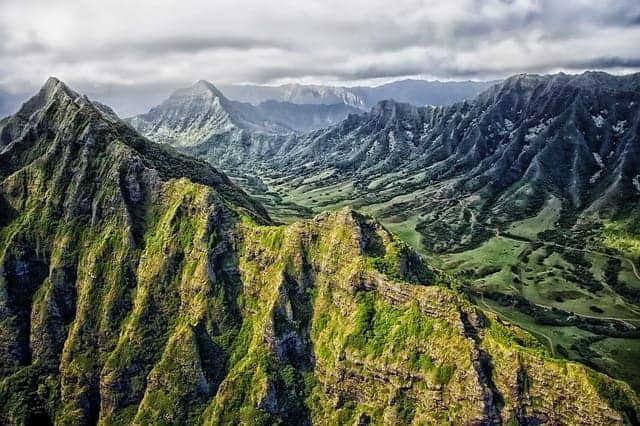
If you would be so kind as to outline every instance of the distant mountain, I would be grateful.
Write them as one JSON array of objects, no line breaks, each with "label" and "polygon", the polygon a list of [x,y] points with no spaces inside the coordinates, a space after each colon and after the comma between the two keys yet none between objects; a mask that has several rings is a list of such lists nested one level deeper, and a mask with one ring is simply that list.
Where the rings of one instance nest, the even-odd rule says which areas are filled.
[{"label": "distant mountain", "polygon": [[147,113],[132,117],[127,121],[142,133],[153,139],[162,140],[177,146],[192,146],[206,140],[227,134],[231,139],[241,140],[246,134],[282,134],[292,131],[282,124],[270,121],[254,105],[229,100],[211,83],[201,80],[191,87],[178,90],[159,106],[152,109]]},{"label": "distant mountain", "polygon": [[270,100],[261,103],[257,105],[257,109],[266,117],[272,121],[284,124],[288,127],[299,132],[304,132],[329,127],[338,123],[343,120],[350,114],[359,114],[363,112],[362,110],[342,103],[326,105],[324,104],[296,104],[288,102],[282,102]]},{"label": "distant mountain", "polygon": [[177,90],[164,102],[147,113],[126,119],[128,123],[145,136],[155,141],[159,141],[184,149],[197,149],[202,146],[208,146],[210,155],[216,155],[219,161],[226,164],[241,164],[249,157],[258,157],[280,145],[294,130],[265,116],[259,108],[247,103],[232,101],[227,98],[210,82],[200,81],[188,88]]},{"label": "distant mountain", "polygon": [[210,82],[200,81],[188,88],[177,90],[164,102],[147,113],[126,119],[134,128],[151,139],[164,142],[183,149],[204,146],[208,146],[220,155],[220,160],[234,164],[243,162],[245,158],[245,149],[251,151],[253,156],[260,155],[273,149],[296,132],[304,132],[334,125],[353,113],[363,112],[341,103],[329,105],[317,104],[306,104],[302,105],[275,101],[267,101],[255,106],[248,103],[231,101]]},{"label": "distant mountain", "polygon": [[[381,100],[390,99],[422,105],[445,105],[473,97],[489,86],[492,82],[446,82],[415,80],[404,80],[375,87],[342,87],[303,85],[295,84],[280,86],[236,85],[224,85],[218,86],[226,97],[232,100],[251,103],[256,106],[262,102],[273,100],[298,104],[332,105],[343,104],[363,110],[368,110]],[[136,114],[140,111],[148,110],[147,105],[156,105],[169,90],[165,85],[151,84],[144,84],[135,86],[88,85],[83,89],[94,99],[98,99],[112,105],[121,116]],[[13,92],[0,87],[0,117],[15,113],[23,102],[30,97],[31,92]]]},{"label": "distant mountain", "polygon": [[232,99],[244,102],[249,102],[256,105],[262,102],[272,100],[297,104],[322,104],[329,105],[342,103],[357,108],[368,108],[367,100],[362,98],[360,94],[350,88],[316,85],[287,84],[280,86],[242,85],[221,85],[221,89]]},{"label": "distant mountain", "polygon": [[409,103],[421,106],[427,105],[442,106],[449,105],[461,101],[475,98],[478,94],[497,83],[497,81],[484,81],[480,82],[470,81],[453,81],[445,82],[437,81],[415,80],[408,79],[394,82],[374,87],[361,87],[357,88],[363,95],[366,100],[369,107],[373,107],[377,103],[383,100],[392,100]]},{"label": "distant mountain", "polygon": [[239,85],[228,85],[222,86],[223,91],[232,99],[255,104],[269,100],[273,100],[301,104],[328,104],[343,103],[359,109],[369,109],[381,100],[392,99],[401,102],[407,102],[419,105],[446,105],[472,98],[496,82],[455,81],[447,82],[420,80],[402,80],[374,87],[337,87],[331,86],[291,84],[279,86]]},{"label": "distant mountain", "polygon": [[577,363],[556,359],[527,333],[475,307],[451,286],[451,278],[439,277],[418,255],[376,222],[347,208],[287,226],[274,226],[263,208],[211,166],[143,138],[105,106],[91,101],[53,78],[15,114],[0,123],[0,384],[0,423],[5,424],[381,424],[438,424],[444,419],[456,424],[571,424],[586,418],[597,425],[637,422],[640,399],[628,386]]},{"label": "distant mountain", "polygon": [[20,106],[25,100],[29,98],[30,94],[24,93],[15,93],[4,90],[0,87],[0,118],[4,117],[17,112]]}]

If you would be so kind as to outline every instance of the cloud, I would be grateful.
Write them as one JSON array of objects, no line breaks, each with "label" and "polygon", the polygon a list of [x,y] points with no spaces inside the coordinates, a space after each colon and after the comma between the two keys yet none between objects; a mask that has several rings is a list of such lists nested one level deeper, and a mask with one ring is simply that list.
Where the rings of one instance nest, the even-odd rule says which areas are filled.
[{"label": "cloud", "polygon": [[247,82],[261,83],[302,82],[342,84],[367,84],[406,77],[453,79],[469,78],[494,79],[518,72],[582,71],[591,67],[613,72],[626,72],[640,69],[636,51],[640,36],[640,3],[636,0],[412,0],[305,0],[219,0],[214,2],[202,0],[108,0],[97,2],[70,0],[3,0],[0,4],[0,89],[17,92],[33,90],[50,75],[55,75],[80,88],[110,87],[113,93],[135,87],[164,88],[183,86],[203,78],[218,83]]}]

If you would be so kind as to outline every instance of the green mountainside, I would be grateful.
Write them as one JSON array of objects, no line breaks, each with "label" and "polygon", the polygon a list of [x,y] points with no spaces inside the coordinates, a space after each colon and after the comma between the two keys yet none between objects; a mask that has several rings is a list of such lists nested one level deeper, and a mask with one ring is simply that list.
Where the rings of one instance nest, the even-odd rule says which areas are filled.
[{"label": "green mountainside", "polygon": [[274,225],[265,210],[212,167],[142,138],[105,107],[80,96],[55,79],[50,79],[39,93],[0,128],[0,418],[2,424],[458,424],[638,424],[640,401],[632,388],[580,364],[553,357],[533,336],[472,305],[460,291],[456,281],[428,265],[411,249],[370,218],[346,209],[281,226]]}]

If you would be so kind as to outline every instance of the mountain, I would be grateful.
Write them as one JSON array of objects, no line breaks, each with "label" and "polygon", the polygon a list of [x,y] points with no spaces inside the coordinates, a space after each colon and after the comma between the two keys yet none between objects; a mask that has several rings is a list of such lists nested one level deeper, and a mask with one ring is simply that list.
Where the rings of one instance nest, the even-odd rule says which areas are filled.
[{"label": "mountain", "polygon": [[[401,204],[406,213],[433,213],[424,228],[438,230],[428,236],[431,250],[454,249],[488,236],[487,225],[496,226],[518,220],[541,209],[546,198],[553,196],[563,201],[566,212],[617,211],[639,198],[640,148],[637,143],[640,105],[640,75],[614,76],[604,73],[588,72],[581,75],[516,75],[490,88],[474,99],[447,106],[416,106],[391,100],[381,101],[366,114],[353,114],[337,125],[305,134],[247,142],[243,144],[210,143],[205,137],[197,140],[174,126],[172,131],[190,141],[185,151],[228,169],[243,168],[292,183],[312,180],[306,191],[353,181],[353,190],[336,195],[337,200],[352,200],[356,206],[385,202],[407,194],[416,194]],[[172,143],[172,139],[137,127],[148,136],[160,142]],[[378,212],[384,217],[397,215],[399,207]],[[466,215],[474,216],[474,222],[456,220]],[[456,199],[455,207],[440,201]],[[398,173],[413,179],[398,179]]]},{"label": "mountain", "polygon": [[220,161],[230,164],[243,164],[246,149],[254,156],[259,156],[279,145],[295,132],[307,131],[329,126],[338,123],[352,113],[362,112],[344,104],[323,105],[317,104],[301,105],[275,101],[266,101],[257,106],[229,100],[211,83],[199,80],[194,86],[176,91],[164,102],[147,113],[127,119],[128,123],[141,133],[151,139],[161,141],[182,149],[187,149],[205,145],[209,147],[211,155],[218,155]]},{"label": "mountain", "polygon": [[293,132],[303,132],[331,126],[345,119],[350,114],[363,111],[343,103],[327,104],[298,104],[271,100],[262,102],[255,106],[247,103],[232,101],[227,98],[211,83],[199,80],[193,87],[178,90],[160,105],[143,114],[128,119],[129,123],[142,133],[153,139],[162,140],[177,146],[191,146],[210,140],[225,138],[232,140],[241,140],[252,136],[279,135]]},{"label": "mountain", "polygon": [[393,99],[400,102],[406,102],[418,105],[447,105],[474,97],[497,82],[453,81],[447,82],[407,79],[372,87],[361,86],[353,87],[337,87],[331,86],[291,84],[279,86],[241,85],[228,85],[222,86],[224,91],[230,98],[245,102],[256,104],[269,100],[273,100],[299,104],[330,104],[343,103],[359,109],[369,109],[382,100]]},{"label": "mountain", "polygon": [[482,93],[478,98],[446,107],[418,107],[393,101],[382,101],[367,114],[353,115],[338,125],[293,139],[273,154],[273,160],[265,159],[265,168],[280,170],[290,176],[307,176],[335,168],[332,179],[317,185],[356,178],[359,186],[375,192],[370,185],[373,180],[398,171],[417,178],[386,189],[389,196],[425,189],[421,196],[406,204],[404,208],[439,209],[433,199],[479,197],[476,208],[491,212],[494,220],[512,220],[541,207],[540,202],[547,193],[567,202],[567,206],[579,211],[615,209],[640,199],[637,182],[640,171],[640,151],[638,129],[640,121],[640,74],[616,77],[602,73],[586,73],[578,76],[562,75],[547,76],[517,75]]},{"label": "mountain", "polygon": [[393,99],[399,102],[410,103],[416,105],[429,105],[440,106],[449,105],[461,101],[474,98],[480,93],[498,82],[496,81],[450,81],[444,82],[438,81],[416,80],[408,79],[389,83],[374,87],[360,87],[356,88],[367,101],[367,107],[373,107],[377,103],[383,100]]},{"label": "mountain", "polygon": [[222,90],[232,99],[244,102],[248,102],[256,105],[269,100],[299,104],[322,104],[329,105],[342,103],[357,108],[367,108],[367,102],[358,92],[345,87],[337,87],[318,85],[289,84],[278,86],[244,85],[229,84],[231,85],[221,85]]},{"label": "mountain", "polygon": [[214,168],[141,137],[104,106],[79,95],[54,78],[0,127],[0,348],[0,418],[3,424],[120,424],[339,423],[536,423],[541,422],[570,423],[587,419],[598,424],[638,422],[639,398],[629,387],[579,364],[554,358],[530,335],[474,307],[456,289],[453,281],[429,267],[412,250],[371,219],[346,209],[284,226],[274,226],[265,211]]},{"label": "mountain", "polygon": [[[273,101],[305,105],[302,110],[313,111],[308,105],[344,105],[361,110],[368,110],[380,100],[389,99],[421,105],[445,105],[473,97],[495,82],[447,82],[416,80],[402,80],[374,87],[342,87],[303,85],[264,86],[254,85],[221,85],[222,92],[230,99],[259,106],[260,103]],[[133,86],[103,85],[86,85],[85,90],[93,99],[99,99],[113,106],[118,113],[131,115],[148,109],[147,105],[156,105],[162,98],[162,93],[169,91],[164,85],[145,84]],[[23,89],[16,93],[0,86],[0,118],[18,110],[22,102],[29,98],[30,94]],[[347,117],[346,113],[338,119],[327,124],[333,124]],[[308,126],[298,130],[312,130]],[[319,123],[326,122],[320,119]],[[347,108],[342,106],[338,109]]]},{"label": "mountain", "polygon": [[332,126],[347,118],[349,114],[359,114],[364,111],[347,105],[343,103],[332,104],[328,105],[324,104],[298,104],[270,100],[259,103],[256,108],[266,117],[271,121],[281,123],[298,132],[306,132]]},{"label": "mountain", "polygon": [[[640,148],[637,143],[640,105],[640,75],[619,76],[591,72],[576,76],[562,74],[550,76],[518,75],[492,87],[474,99],[443,107],[420,107],[391,100],[381,101],[367,114],[353,114],[337,125],[299,136],[276,140],[257,149],[249,144],[229,148],[252,170],[260,162],[263,170],[283,173],[290,178],[302,177],[333,170],[331,179],[316,182],[316,186],[357,178],[357,186],[371,190],[369,184],[375,179],[381,179],[387,174],[400,171],[404,174],[419,174],[419,179],[388,191],[389,195],[440,185],[437,191],[428,190],[413,202],[416,208],[429,200],[431,192],[440,198],[480,196],[484,209],[494,209],[507,220],[517,218],[538,207],[545,194],[552,194],[579,211],[615,207],[637,199],[640,192],[637,183],[640,166]],[[224,158],[205,139],[192,142],[188,151],[216,163],[216,158]],[[531,192],[522,203],[523,192]],[[172,143],[160,136],[155,140]]]},{"label": "mountain", "polygon": [[189,88],[177,90],[165,101],[145,114],[132,117],[129,121],[136,129],[154,139],[161,139],[177,146],[190,146],[224,136],[234,140],[240,140],[248,134],[256,134],[273,135],[291,132],[289,128],[276,122],[269,121],[257,108],[249,104],[229,100],[211,83],[201,80]]}]

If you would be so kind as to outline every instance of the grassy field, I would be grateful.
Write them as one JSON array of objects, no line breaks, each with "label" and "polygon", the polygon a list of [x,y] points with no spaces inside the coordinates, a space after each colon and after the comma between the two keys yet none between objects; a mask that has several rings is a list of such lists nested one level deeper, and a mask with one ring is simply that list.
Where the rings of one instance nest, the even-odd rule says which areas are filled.
[{"label": "grassy field", "polygon": [[[599,273],[594,275],[605,288],[594,294],[578,282],[567,278],[567,273],[574,271],[575,267],[549,246],[544,246],[536,250],[532,250],[532,244],[501,237],[494,237],[484,243],[478,248],[460,253],[441,256],[444,260],[443,266],[447,271],[466,278],[479,291],[495,291],[507,294],[519,294],[536,304],[549,307],[553,307],[586,316],[605,318],[614,317],[640,320],[640,316],[634,306],[623,300],[620,296],[607,286],[602,277],[602,270],[606,261],[606,257],[588,252],[585,256],[592,264],[592,269]],[[627,271],[624,277],[638,284],[636,278]]]},{"label": "grassy field", "polygon": [[573,326],[561,327],[542,325],[536,323],[534,319],[512,307],[503,306],[494,301],[485,298],[478,302],[480,306],[493,312],[498,314],[503,320],[518,325],[531,333],[535,336],[551,351],[552,347],[554,353],[557,357],[558,345],[568,349],[573,358],[577,358],[577,354],[569,349],[574,342],[580,339],[596,336],[594,334]]},{"label": "grassy field", "polygon": [[640,360],[640,339],[606,338],[591,345],[590,348],[601,356],[592,361],[602,369],[609,372],[612,376],[623,379],[636,389],[640,389],[640,365],[637,360]]},{"label": "grassy field", "polygon": [[533,240],[535,240],[540,232],[551,229],[553,229],[555,222],[558,220],[561,208],[561,203],[559,199],[555,197],[551,197],[545,204],[543,208],[537,216],[512,223],[506,231],[510,234]]},{"label": "grassy field", "polygon": [[399,237],[408,244],[416,249],[420,252],[424,251],[422,243],[422,235],[415,230],[416,226],[421,220],[421,216],[417,215],[412,215],[407,219],[399,222],[384,220],[382,222],[387,229]]}]

